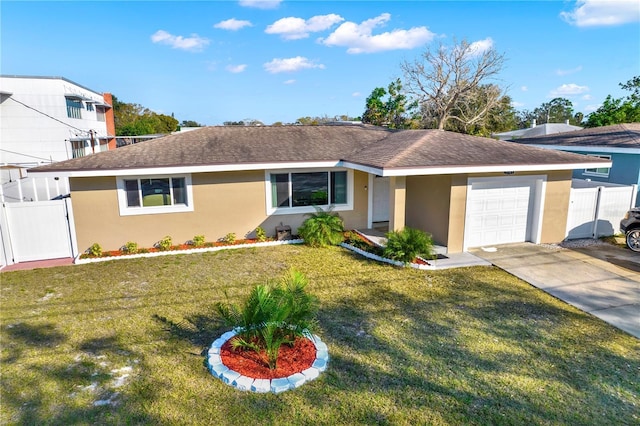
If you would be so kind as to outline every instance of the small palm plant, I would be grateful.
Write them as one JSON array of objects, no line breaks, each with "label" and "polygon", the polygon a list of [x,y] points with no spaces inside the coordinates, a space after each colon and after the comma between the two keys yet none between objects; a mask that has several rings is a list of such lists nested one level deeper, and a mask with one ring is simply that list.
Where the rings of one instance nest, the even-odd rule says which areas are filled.
[{"label": "small palm plant", "polygon": [[308,282],[302,273],[292,270],[280,282],[274,285],[265,284],[255,286],[243,306],[232,304],[216,303],[217,314],[229,325],[239,329],[238,335],[232,341],[232,348],[237,349],[252,350],[259,353],[263,351],[267,354],[268,365],[271,370],[277,368],[277,359],[280,346],[284,344],[292,345],[298,337],[309,336],[315,325],[315,315],[318,309],[318,300],[304,290]]},{"label": "small palm plant", "polygon": [[433,258],[433,240],[431,235],[416,229],[406,227],[400,231],[392,231],[387,234],[387,243],[384,249],[384,256],[388,258],[406,263],[412,262],[418,255],[427,259]]},{"label": "small palm plant", "polygon": [[333,213],[330,209],[325,211],[316,206],[316,213],[308,214],[308,217],[298,229],[298,232],[308,245],[315,247],[325,247],[331,245],[339,245],[344,239],[344,224],[342,219],[337,213]]}]

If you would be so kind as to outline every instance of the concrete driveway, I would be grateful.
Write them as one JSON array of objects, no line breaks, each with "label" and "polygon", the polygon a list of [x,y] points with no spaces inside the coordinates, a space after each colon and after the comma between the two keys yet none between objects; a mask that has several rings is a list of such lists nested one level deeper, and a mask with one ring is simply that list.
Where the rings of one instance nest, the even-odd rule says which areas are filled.
[{"label": "concrete driveway", "polygon": [[482,258],[554,296],[636,337],[640,338],[640,269],[640,255],[619,247],[604,244],[571,249],[553,246],[524,243],[504,245],[489,249],[475,249],[471,253]]}]

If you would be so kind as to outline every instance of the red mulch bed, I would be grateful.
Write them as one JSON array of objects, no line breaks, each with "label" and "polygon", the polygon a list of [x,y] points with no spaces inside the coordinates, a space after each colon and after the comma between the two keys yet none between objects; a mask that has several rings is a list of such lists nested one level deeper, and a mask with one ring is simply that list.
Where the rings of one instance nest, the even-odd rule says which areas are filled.
[{"label": "red mulch bed", "polygon": [[307,338],[298,338],[292,347],[285,344],[280,347],[278,358],[276,370],[269,369],[266,355],[264,352],[258,353],[248,350],[234,350],[231,345],[231,342],[235,337],[222,344],[220,354],[223,364],[230,369],[239,373],[244,376],[256,379],[273,379],[287,377],[291,375],[305,370],[311,367],[316,358],[316,348],[312,341]]},{"label": "red mulch bed", "polygon": [[[227,246],[249,244],[254,244],[260,242],[256,239],[244,239],[242,240],[237,240],[233,243],[229,243],[220,241],[214,242],[208,242],[201,246],[197,246],[185,244],[174,245],[168,250],[163,250],[166,251],[178,251],[205,248]],[[113,250],[111,251],[104,251],[102,256],[96,256],[86,253],[80,256],[81,259],[89,258],[108,257],[117,257],[132,254],[125,251],[119,250]],[[138,250],[138,252],[133,254],[153,253],[164,251],[160,249],[155,247],[151,248],[145,248]],[[273,239],[268,239],[265,241],[273,241]]]}]

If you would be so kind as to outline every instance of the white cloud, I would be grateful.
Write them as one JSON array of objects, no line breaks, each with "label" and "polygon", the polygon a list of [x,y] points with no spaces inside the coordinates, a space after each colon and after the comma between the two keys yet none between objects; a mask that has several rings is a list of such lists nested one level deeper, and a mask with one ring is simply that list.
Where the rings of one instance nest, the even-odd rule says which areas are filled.
[{"label": "white cloud", "polygon": [[586,105],[583,110],[584,110],[585,113],[590,113],[597,110],[600,106],[601,105],[597,105],[589,104],[591,105]]},{"label": "white cloud", "polygon": [[521,91],[525,92],[528,91],[528,87],[526,86],[521,86]]},{"label": "white cloud", "polygon": [[478,56],[485,52],[493,47],[493,41],[490,37],[483,40],[476,41],[470,44],[467,50],[468,54],[472,56]]},{"label": "white cloud", "polygon": [[582,66],[580,65],[575,68],[571,69],[564,70],[560,69],[556,70],[556,74],[559,76],[563,76],[573,74],[581,71],[582,70]]},{"label": "white cloud", "polygon": [[249,7],[261,9],[274,9],[278,7],[282,0],[240,0],[239,5],[243,7]]},{"label": "white cloud", "polygon": [[295,84],[296,82],[296,80],[294,79],[291,79],[284,81],[284,84],[288,85]]},{"label": "white cloud", "polygon": [[411,49],[422,45],[432,40],[436,36],[425,27],[415,27],[408,30],[397,29],[372,36],[373,30],[377,27],[385,25],[390,20],[391,16],[389,13],[384,13],[376,17],[365,21],[359,24],[351,22],[346,22],[342,24],[331,34],[327,38],[317,40],[321,43],[327,46],[344,46],[348,48],[347,53],[354,54],[378,52],[382,51],[402,49]]},{"label": "white cloud", "polygon": [[520,108],[526,105],[525,104],[525,103],[514,101],[512,101],[511,104],[512,107],[516,108]]},{"label": "white cloud", "polygon": [[230,65],[226,66],[226,70],[232,73],[240,73],[244,71],[246,69],[247,65],[245,64],[242,64],[238,65]]},{"label": "white cloud", "polygon": [[585,86],[582,86],[572,83],[568,84],[564,84],[555,89],[550,91],[550,96],[555,97],[562,96],[566,96],[579,95],[589,91],[589,87]]},{"label": "white cloud", "polygon": [[360,97],[363,95],[359,92],[354,92],[353,94],[352,92],[352,97]]},{"label": "white cloud", "polygon": [[210,42],[208,39],[200,37],[196,34],[192,34],[191,37],[186,37],[173,35],[163,30],[159,30],[151,36],[152,43],[155,43],[168,45],[175,49],[185,50],[194,52],[203,50]]},{"label": "white cloud", "polygon": [[578,0],[573,10],[569,12],[561,12],[560,15],[567,23],[580,27],[611,26],[620,25],[640,21],[640,2],[637,0]]},{"label": "white cloud", "polygon": [[215,28],[228,30],[235,31],[239,30],[245,27],[251,27],[252,25],[250,21],[243,20],[239,20],[232,18],[227,20],[219,22],[213,26]]},{"label": "white cloud", "polygon": [[587,101],[592,99],[592,96],[590,94],[586,94],[580,99],[584,100],[588,100]]},{"label": "white cloud", "polygon": [[317,64],[304,57],[299,56],[292,58],[276,58],[269,62],[263,65],[265,70],[270,73],[293,72],[302,70],[316,68],[323,69],[326,67],[322,64]]},{"label": "white cloud", "polygon": [[334,25],[345,20],[340,16],[333,13],[328,15],[321,15],[315,16],[307,20],[301,18],[291,17],[282,18],[267,27],[264,33],[271,34],[278,34],[284,39],[291,40],[307,38],[311,32],[317,32],[326,30],[330,28]]}]

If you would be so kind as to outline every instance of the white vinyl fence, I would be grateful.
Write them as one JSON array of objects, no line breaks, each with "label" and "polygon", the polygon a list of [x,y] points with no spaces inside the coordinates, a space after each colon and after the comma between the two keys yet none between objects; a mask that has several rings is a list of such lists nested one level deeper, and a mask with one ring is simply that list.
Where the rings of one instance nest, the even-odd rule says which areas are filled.
[{"label": "white vinyl fence", "polygon": [[629,186],[572,187],[571,192],[566,234],[566,239],[595,238],[613,235],[619,232],[619,223],[629,209],[635,205],[637,190],[637,185]]},{"label": "white vinyl fence", "polygon": [[73,216],[70,198],[60,200],[40,201],[17,203],[3,203],[0,212],[0,234],[2,246],[0,259],[3,266],[21,262],[70,257],[75,257],[77,253]]}]

